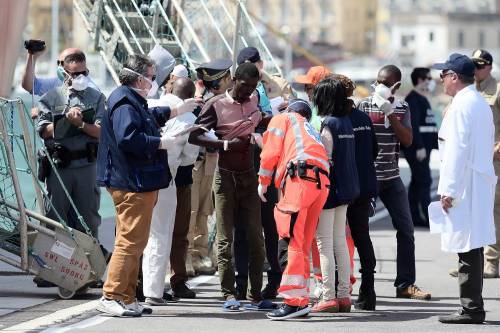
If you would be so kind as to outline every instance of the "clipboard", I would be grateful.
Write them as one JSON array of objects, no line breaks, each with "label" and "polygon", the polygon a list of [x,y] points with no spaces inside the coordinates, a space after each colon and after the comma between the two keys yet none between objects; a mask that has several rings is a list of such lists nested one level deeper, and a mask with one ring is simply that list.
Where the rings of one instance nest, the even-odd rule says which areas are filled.
[{"label": "clipboard", "polygon": [[[54,139],[59,140],[80,135],[82,132],[75,126],[70,123],[66,118],[66,113],[60,113],[62,114],[57,114],[53,116],[54,130]],[[83,121],[88,124],[94,123],[95,112],[95,108],[90,108],[82,111]]]}]

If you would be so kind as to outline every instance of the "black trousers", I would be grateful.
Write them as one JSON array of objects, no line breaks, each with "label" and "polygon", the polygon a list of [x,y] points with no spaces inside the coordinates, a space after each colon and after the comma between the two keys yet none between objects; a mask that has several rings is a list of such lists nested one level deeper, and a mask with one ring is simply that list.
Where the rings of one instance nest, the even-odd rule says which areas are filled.
[{"label": "black trousers", "polygon": [[357,249],[359,255],[361,267],[360,271],[362,279],[360,289],[364,294],[368,294],[374,291],[374,277],[376,262],[373,246],[369,233],[369,216],[371,208],[370,205],[370,198],[359,198],[347,207],[347,220],[355,246]]},{"label": "black trousers", "polygon": [[[281,282],[282,271],[278,259],[278,235],[274,218],[274,207],[278,200],[278,191],[272,183],[268,188],[266,195],[267,202],[261,202],[261,220],[264,233],[266,255],[269,266],[267,273],[268,277],[268,283],[277,288],[278,288]],[[237,224],[235,228],[234,244],[235,260],[235,264],[237,273],[236,280],[237,286],[245,290],[248,277],[248,247],[247,240],[244,228],[241,224]]]},{"label": "black trousers", "polygon": [[405,157],[410,167],[411,173],[411,179],[408,190],[408,198],[412,220],[415,226],[429,226],[429,220],[427,207],[428,207],[431,201],[431,188],[432,182],[430,166],[430,150],[427,150],[427,156],[424,160],[418,161],[416,157],[416,152],[413,150],[407,150],[405,153]]},{"label": "black trousers", "polygon": [[461,305],[466,312],[484,312],[484,305],[482,296],[483,282],[484,257],[483,252],[483,248],[477,248],[464,253],[458,253],[459,260],[458,261],[458,279]]}]

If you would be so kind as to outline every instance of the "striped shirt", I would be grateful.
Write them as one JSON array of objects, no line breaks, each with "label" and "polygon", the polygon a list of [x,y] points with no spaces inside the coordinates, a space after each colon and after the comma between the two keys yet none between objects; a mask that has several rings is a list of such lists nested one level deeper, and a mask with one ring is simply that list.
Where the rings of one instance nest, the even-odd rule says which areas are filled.
[{"label": "striped shirt", "polygon": [[[375,161],[377,180],[382,181],[399,177],[399,167],[398,163],[400,151],[400,142],[382,111],[372,101],[371,96],[360,101],[358,108],[367,114],[372,120],[379,148],[378,155]],[[411,116],[408,104],[404,101],[396,100],[393,105],[394,113],[402,124],[406,127],[411,129]]]}]

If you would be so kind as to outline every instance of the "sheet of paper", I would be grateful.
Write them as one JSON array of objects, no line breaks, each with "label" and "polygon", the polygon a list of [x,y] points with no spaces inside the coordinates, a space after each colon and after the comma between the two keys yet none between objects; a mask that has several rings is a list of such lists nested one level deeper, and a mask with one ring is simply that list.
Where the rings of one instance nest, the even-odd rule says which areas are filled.
[{"label": "sheet of paper", "polygon": [[280,112],[278,109],[280,105],[284,103],[285,101],[283,97],[282,96],[278,96],[278,97],[271,99],[270,100],[272,111],[273,116],[279,114]]},{"label": "sheet of paper", "polygon": [[58,240],[56,240],[56,241],[51,248],[51,252],[58,254],[70,260],[76,248],[72,247],[71,247],[64,243]]},{"label": "sheet of paper", "polygon": [[216,135],[214,130],[212,128],[211,130],[206,132],[205,134],[204,132],[204,136],[210,139],[214,140],[218,140],[218,137]]},{"label": "sheet of paper", "polygon": [[428,208],[430,231],[432,233],[451,233],[468,229],[468,221],[470,221],[470,215],[469,217],[466,210],[464,213],[463,209],[457,209],[456,207],[463,203],[459,201],[455,201],[452,208],[448,209],[448,213],[443,210],[440,201],[435,201],[430,204]]},{"label": "sheet of paper", "polygon": [[201,125],[197,124],[192,124],[194,125],[190,125],[179,131],[171,134],[173,135],[171,136],[178,137],[176,136],[181,136],[192,132],[198,129],[202,129],[206,132],[209,132],[209,130]]}]

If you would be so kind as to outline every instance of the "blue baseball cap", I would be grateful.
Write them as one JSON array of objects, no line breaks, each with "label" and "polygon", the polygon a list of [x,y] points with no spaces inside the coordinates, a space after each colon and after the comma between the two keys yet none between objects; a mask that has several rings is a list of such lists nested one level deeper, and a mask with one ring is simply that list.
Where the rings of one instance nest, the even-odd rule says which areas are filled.
[{"label": "blue baseball cap", "polygon": [[465,75],[463,76],[473,77],[475,72],[475,66],[472,60],[468,56],[456,53],[452,53],[448,58],[445,63],[437,63],[432,66],[433,69],[444,70],[450,70],[458,74]]},{"label": "blue baseball cap", "polygon": [[295,112],[301,115],[307,119],[308,121],[311,119],[312,115],[312,109],[310,104],[306,101],[302,99],[296,98],[297,99],[293,99],[289,100],[289,103],[287,108],[288,112]]},{"label": "blue baseball cap", "polygon": [[261,58],[258,49],[254,47],[246,47],[240,51],[237,57],[237,64],[239,65],[245,62],[248,62],[255,63],[261,60]]}]

